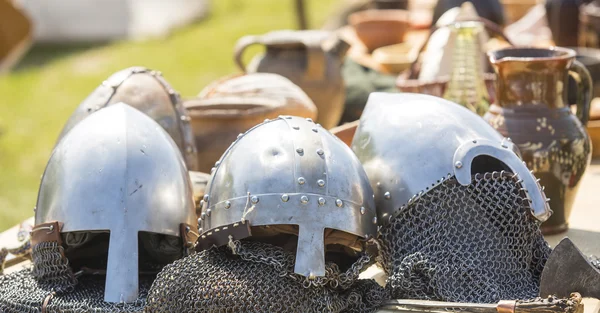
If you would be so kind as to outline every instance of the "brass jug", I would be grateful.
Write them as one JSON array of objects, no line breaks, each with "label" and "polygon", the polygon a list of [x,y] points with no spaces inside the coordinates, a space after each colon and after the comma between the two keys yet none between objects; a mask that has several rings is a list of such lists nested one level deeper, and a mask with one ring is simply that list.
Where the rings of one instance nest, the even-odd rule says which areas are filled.
[{"label": "brass jug", "polygon": [[[344,109],[345,87],[341,72],[342,63],[349,46],[346,42],[326,31],[295,31],[284,30],[271,32],[261,36],[250,35],[240,38],[235,47],[235,60],[240,69],[248,73],[259,72],[274,73],[284,76],[300,87],[312,99],[318,110],[317,122],[327,129],[334,127],[339,123]],[[255,57],[247,67],[243,62],[242,57],[245,48],[255,44],[263,44],[266,48],[266,52]]]},{"label": "brass jug", "polygon": [[[512,139],[518,147],[526,164],[540,180],[540,184],[545,187],[545,193],[550,199],[550,207],[554,213],[541,227],[545,235],[565,231],[568,227],[568,219],[584,173],[590,162],[591,156],[590,139],[585,129],[589,117],[592,83],[589,73],[582,64],[575,60],[576,52],[565,48],[554,47],[549,49],[527,48],[512,48],[493,51],[488,54],[497,76],[496,101],[484,118],[503,135]],[[566,97],[569,76],[573,77],[577,83],[577,115],[573,114]]]}]

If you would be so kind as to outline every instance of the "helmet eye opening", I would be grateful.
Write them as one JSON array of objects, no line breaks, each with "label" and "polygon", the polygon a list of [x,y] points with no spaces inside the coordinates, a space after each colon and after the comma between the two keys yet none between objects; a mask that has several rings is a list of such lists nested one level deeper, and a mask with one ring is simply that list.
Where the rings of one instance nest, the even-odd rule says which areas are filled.
[{"label": "helmet eye opening", "polygon": [[512,170],[503,162],[491,156],[487,155],[479,155],[472,160],[471,167],[471,175],[479,174],[477,173],[482,174],[496,171],[498,172],[503,171],[512,173]]}]

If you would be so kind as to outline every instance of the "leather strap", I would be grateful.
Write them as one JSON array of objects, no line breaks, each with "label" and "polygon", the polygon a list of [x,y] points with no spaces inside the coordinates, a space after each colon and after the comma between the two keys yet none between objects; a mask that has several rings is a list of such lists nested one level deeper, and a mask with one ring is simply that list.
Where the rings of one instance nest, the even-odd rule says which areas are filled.
[{"label": "leather strap", "polygon": [[47,307],[54,296],[55,294],[55,292],[52,292],[46,296],[43,302],[42,306],[41,313],[47,313]]},{"label": "leather strap", "polygon": [[60,231],[62,228],[62,223],[56,221],[50,222],[39,224],[34,226],[31,232],[31,241],[32,247],[42,242],[56,242],[60,245],[62,245],[62,239],[60,235]]},{"label": "leather strap", "polygon": [[199,236],[197,232],[193,231],[193,229],[191,225],[185,223],[181,223],[180,226],[180,235],[182,239],[183,245],[184,247],[191,248],[193,247]]},{"label": "leather strap", "polygon": [[218,228],[212,230],[208,232],[202,234],[198,239],[195,249],[199,252],[210,248],[213,246],[221,246],[227,244],[229,241],[229,236],[232,236],[233,240],[238,240],[252,236],[251,235],[251,231],[250,224],[247,220],[245,223],[240,222]]}]

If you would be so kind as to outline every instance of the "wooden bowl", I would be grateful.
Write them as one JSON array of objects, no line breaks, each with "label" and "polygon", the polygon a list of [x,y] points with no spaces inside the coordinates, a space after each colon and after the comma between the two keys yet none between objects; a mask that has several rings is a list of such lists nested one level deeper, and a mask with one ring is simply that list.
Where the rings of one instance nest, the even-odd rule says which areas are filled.
[{"label": "wooden bowl", "polygon": [[371,51],[384,46],[392,45],[403,42],[404,36],[410,26],[409,12],[405,10],[366,10],[354,13],[349,16],[349,24],[353,26],[360,41]]},{"label": "wooden bowl", "polygon": [[408,43],[401,43],[393,45],[379,48],[373,51],[372,56],[374,60],[387,70],[385,72],[398,74],[410,67],[410,66],[415,60],[418,53],[414,46]]}]

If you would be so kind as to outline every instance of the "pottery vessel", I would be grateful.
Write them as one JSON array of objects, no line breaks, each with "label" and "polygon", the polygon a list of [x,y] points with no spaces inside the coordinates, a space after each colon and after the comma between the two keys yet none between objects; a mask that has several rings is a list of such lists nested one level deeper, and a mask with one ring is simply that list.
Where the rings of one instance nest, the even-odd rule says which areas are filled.
[{"label": "pottery vessel", "polygon": [[185,100],[184,105],[191,119],[191,125],[198,150],[198,165],[199,171],[209,173],[217,161],[239,134],[244,132],[267,119],[275,118],[281,115],[291,115],[314,119],[317,115],[317,110],[310,98],[297,86],[287,79],[279,75],[264,73],[231,76],[217,81],[206,87],[196,98]]},{"label": "pottery vessel", "polygon": [[[542,226],[542,231],[546,234],[558,233],[566,230],[575,197],[584,173],[590,162],[591,156],[591,143],[585,128],[589,118],[592,83],[588,72],[582,64],[575,60],[576,52],[570,49],[556,47],[549,49],[527,48],[512,48],[493,51],[487,53],[497,75],[496,90],[496,101],[484,118],[503,135],[518,145],[524,161],[539,179],[550,201],[550,206],[554,213]],[[577,114],[573,114],[567,101],[568,76],[574,77],[578,84]]]},{"label": "pottery vessel", "polygon": [[410,26],[409,12],[405,10],[365,10],[351,14],[348,19],[349,23],[354,29],[357,36],[370,52],[381,47],[402,43],[404,40],[404,36]]},{"label": "pottery vessel", "polygon": [[[271,32],[261,36],[245,36],[238,40],[235,49],[235,60],[238,66],[244,71],[250,73],[262,72],[279,74],[287,78],[297,85],[312,99],[318,110],[317,122],[328,129],[337,125],[340,119],[344,109],[345,87],[341,73],[341,67],[349,45],[330,32],[324,31],[290,31],[284,30]],[[242,56],[246,48],[255,44],[266,46],[266,52],[253,58],[247,67],[242,60]]]},{"label": "pottery vessel", "polygon": [[585,5],[580,6],[579,23],[578,42],[577,46],[583,47],[600,48],[600,1],[595,1]]}]

